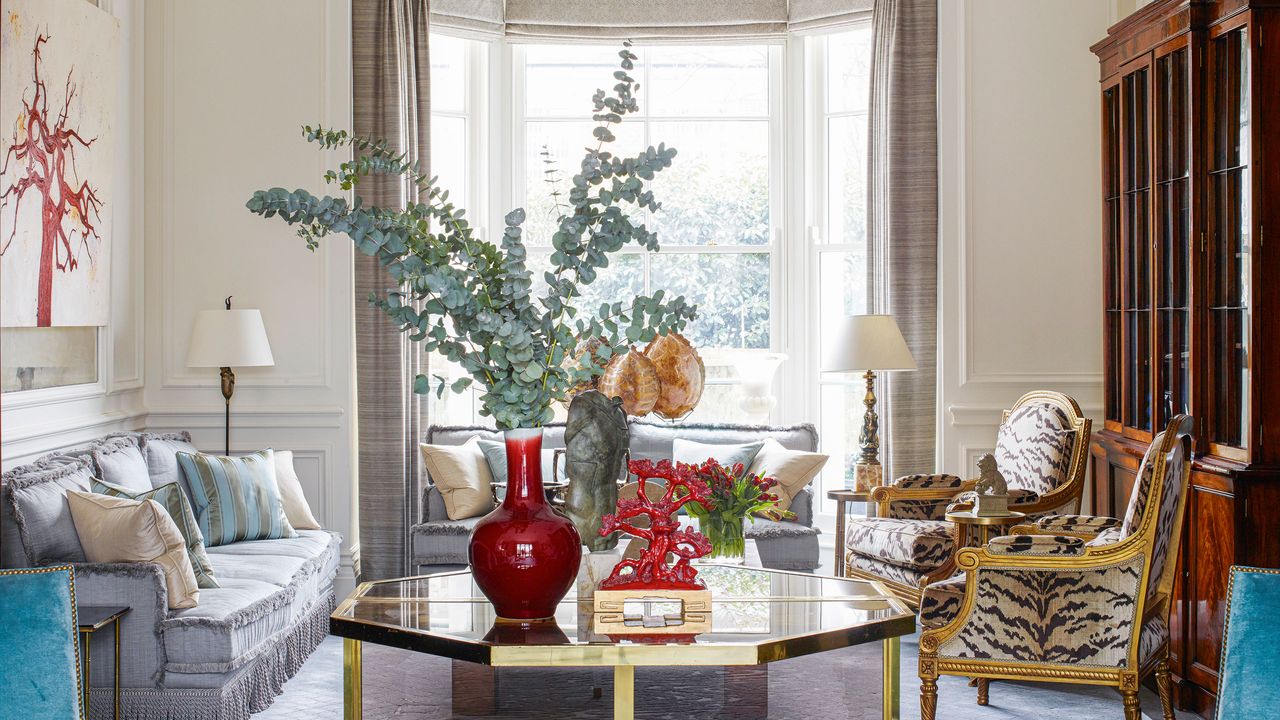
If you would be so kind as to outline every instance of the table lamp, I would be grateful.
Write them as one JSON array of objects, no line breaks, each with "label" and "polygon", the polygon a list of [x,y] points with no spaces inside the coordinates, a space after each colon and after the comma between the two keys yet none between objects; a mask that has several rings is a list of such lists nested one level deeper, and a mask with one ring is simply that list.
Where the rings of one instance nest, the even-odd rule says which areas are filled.
[{"label": "table lamp", "polygon": [[842,321],[822,368],[824,372],[840,372],[863,371],[866,385],[864,403],[866,410],[859,439],[861,455],[855,466],[855,489],[862,491],[883,484],[883,468],[878,459],[879,442],[875,390],[875,371],[912,370],[917,367],[896,322],[891,315],[857,315],[847,317]]},{"label": "table lamp", "polygon": [[226,454],[230,455],[230,403],[234,391],[235,377],[232,366],[246,367],[275,365],[260,311],[256,309],[231,310],[231,297],[227,297],[225,310],[202,310],[197,313],[193,327],[187,357],[188,368],[220,367],[221,388],[225,403],[225,438]]}]

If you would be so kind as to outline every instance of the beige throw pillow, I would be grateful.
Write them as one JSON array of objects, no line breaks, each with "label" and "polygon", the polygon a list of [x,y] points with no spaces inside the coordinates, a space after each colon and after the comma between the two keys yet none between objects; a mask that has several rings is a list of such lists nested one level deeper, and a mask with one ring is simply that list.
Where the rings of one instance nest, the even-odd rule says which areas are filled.
[{"label": "beige throw pillow", "polygon": [[277,485],[288,522],[295,530],[306,529],[321,529],[308,504],[294,467],[292,451],[283,451],[275,450],[274,454],[275,474]]},{"label": "beige throw pillow", "polygon": [[777,479],[779,484],[775,489],[779,498],[777,506],[780,511],[788,510],[795,496],[812,481],[822,468],[829,456],[818,453],[790,450],[782,446],[777,440],[769,438],[764,443],[747,471],[752,474],[760,474]]},{"label": "beige throw pillow", "polygon": [[421,444],[421,449],[425,465],[432,480],[440,490],[445,502],[447,516],[453,521],[485,515],[493,509],[494,503],[491,486],[492,474],[476,437],[472,437],[465,444],[452,446]]},{"label": "beige throw pillow", "polygon": [[169,608],[174,609],[191,608],[198,604],[199,590],[183,537],[173,520],[161,505],[153,500],[136,500],[73,490],[68,490],[67,500],[76,530],[88,561],[98,563],[121,562],[152,562],[161,566],[165,577]]}]

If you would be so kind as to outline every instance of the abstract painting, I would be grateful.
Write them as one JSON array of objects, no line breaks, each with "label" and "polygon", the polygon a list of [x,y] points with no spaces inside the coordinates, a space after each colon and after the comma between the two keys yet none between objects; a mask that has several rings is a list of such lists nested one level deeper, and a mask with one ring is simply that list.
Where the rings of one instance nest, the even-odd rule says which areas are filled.
[{"label": "abstract painting", "polygon": [[0,327],[106,326],[110,311],[110,245],[112,238],[115,120],[119,78],[117,66],[118,21],[86,0],[0,0],[0,190]]}]

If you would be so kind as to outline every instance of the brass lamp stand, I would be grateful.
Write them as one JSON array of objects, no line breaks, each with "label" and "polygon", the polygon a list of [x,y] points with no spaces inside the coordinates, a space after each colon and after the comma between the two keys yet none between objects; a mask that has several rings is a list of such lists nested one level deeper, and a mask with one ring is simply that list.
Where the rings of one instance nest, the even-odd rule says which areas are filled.
[{"label": "brass lamp stand", "polygon": [[231,367],[272,366],[274,362],[260,311],[255,309],[245,310],[231,310],[231,296],[225,299],[225,310],[202,310],[197,313],[192,331],[187,360],[188,367],[219,367],[222,395],[224,399],[224,445],[226,454],[230,455],[230,408],[235,386],[235,375]]},{"label": "brass lamp stand", "polygon": [[877,457],[880,445],[878,433],[879,429],[878,416],[875,409],[876,404],[875,387],[875,371],[867,370],[864,375],[866,390],[863,403],[866,408],[859,438],[861,455],[855,466],[855,489],[865,490],[883,484],[883,467]]}]

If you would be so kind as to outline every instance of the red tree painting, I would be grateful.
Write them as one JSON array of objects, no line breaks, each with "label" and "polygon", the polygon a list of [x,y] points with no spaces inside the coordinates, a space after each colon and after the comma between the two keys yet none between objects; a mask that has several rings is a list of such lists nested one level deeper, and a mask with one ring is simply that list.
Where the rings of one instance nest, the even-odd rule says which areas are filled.
[{"label": "red tree painting", "polygon": [[0,247],[0,256],[7,252],[18,232],[18,207],[29,194],[40,203],[41,239],[37,272],[36,325],[42,327],[52,326],[53,271],[72,272],[80,267],[82,257],[93,263],[90,241],[102,241],[98,230],[102,202],[88,181],[79,179],[76,167],[76,150],[90,148],[98,138],[84,138],[78,129],[69,126],[72,103],[78,90],[73,80],[74,68],[66,75],[62,108],[54,117],[48,111],[48,91],[41,75],[41,48],[52,38],[46,33],[37,34],[32,52],[33,92],[30,99],[23,92],[22,109],[0,166],[0,177],[8,178],[0,193],[0,207],[8,206],[14,225]]}]

